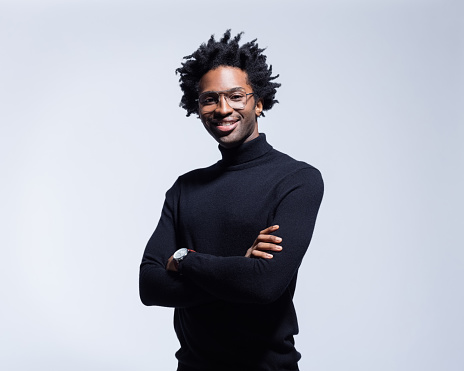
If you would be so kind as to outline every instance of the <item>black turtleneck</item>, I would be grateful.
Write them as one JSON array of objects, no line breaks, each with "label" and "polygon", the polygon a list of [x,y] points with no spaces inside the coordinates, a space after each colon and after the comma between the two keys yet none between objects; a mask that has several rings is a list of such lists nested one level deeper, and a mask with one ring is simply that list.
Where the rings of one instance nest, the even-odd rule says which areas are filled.
[{"label": "black turtleneck", "polygon": [[[193,171],[181,176],[167,193],[160,221],[145,250],[140,271],[140,295],[144,304],[175,307],[174,325],[181,347],[176,355],[179,361],[179,371],[234,370],[298,370],[299,352],[295,349],[293,336],[299,332],[293,300],[298,268],[310,242],[323,192],[322,178],[318,170],[273,149],[267,142],[264,133],[257,138],[231,150],[219,147],[223,159],[210,167]],[[273,259],[260,259],[243,257],[261,230],[276,223],[281,227],[275,234],[282,237],[282,252],[273,252]],[[181,246],[194,250],[180,264],[180,273],[166,272],[165,267],[168,259]]]}]

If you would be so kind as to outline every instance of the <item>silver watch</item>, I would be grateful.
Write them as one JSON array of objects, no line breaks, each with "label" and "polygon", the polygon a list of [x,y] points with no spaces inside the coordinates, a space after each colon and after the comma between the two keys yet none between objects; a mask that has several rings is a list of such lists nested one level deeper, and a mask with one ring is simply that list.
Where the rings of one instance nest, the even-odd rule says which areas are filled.
[{"label": "silver watch", "polygon": [[179,264],[187,255],[189,251],[187,248],[181,248],[176,251],[173,256],[173,260],[175,261],[176,268],[178,268]]}]

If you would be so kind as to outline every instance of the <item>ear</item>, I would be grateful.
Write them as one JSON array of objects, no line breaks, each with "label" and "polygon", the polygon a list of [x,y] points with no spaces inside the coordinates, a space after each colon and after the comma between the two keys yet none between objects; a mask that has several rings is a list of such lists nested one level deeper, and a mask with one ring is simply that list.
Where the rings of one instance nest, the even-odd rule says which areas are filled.
[{"label": "ear", "polygon": [[263,109],[263,104],[262,99],[259,99],[255,106],[255,114],[258,118],[261,114]]}]

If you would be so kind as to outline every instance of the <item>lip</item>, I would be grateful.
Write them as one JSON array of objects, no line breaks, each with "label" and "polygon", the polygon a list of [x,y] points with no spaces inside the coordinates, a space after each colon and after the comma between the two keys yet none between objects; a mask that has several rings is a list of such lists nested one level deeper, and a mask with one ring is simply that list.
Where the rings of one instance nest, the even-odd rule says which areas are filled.
[{"label": "lip", "polygon": [[237,126],[240,120],[236,120],[223,120],[216,122],[212,122],[213,126],[218,130],[222,132],[230,132],[234,130]]}]

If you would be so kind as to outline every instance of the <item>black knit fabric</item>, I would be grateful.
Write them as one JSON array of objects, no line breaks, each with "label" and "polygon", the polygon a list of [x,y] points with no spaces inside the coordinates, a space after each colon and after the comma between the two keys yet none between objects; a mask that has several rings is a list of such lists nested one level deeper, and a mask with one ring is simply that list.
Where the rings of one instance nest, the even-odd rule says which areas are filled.
[{"label": "black knit fabric", "polygon": [[[174,324],[181,347],[176,355],[179,361],[179,371],[237,370],[298,370],[299,352],[295,349],[293,336],[299,332],[293,301],[298,269],[310,242],[323,192],[322,177],[317,169],[273,149],[267,142],[264,133],[257,138],[234,149],[220,148],[222,159],[211,167],[195,170],[180,177],[167,193],[160,221],[148,243],[142,261],[140,273],[140,294],[144,304],[175,307]],[[282,238],[282,252],[273,252],[274,259],[245,258],[245,254],[261,230],[277,223],[281,227],[274,233]],[[165,266],[169,257],[182,246],[197,251],[189,254],[179,266],[181,274],[166,271]]]}]

